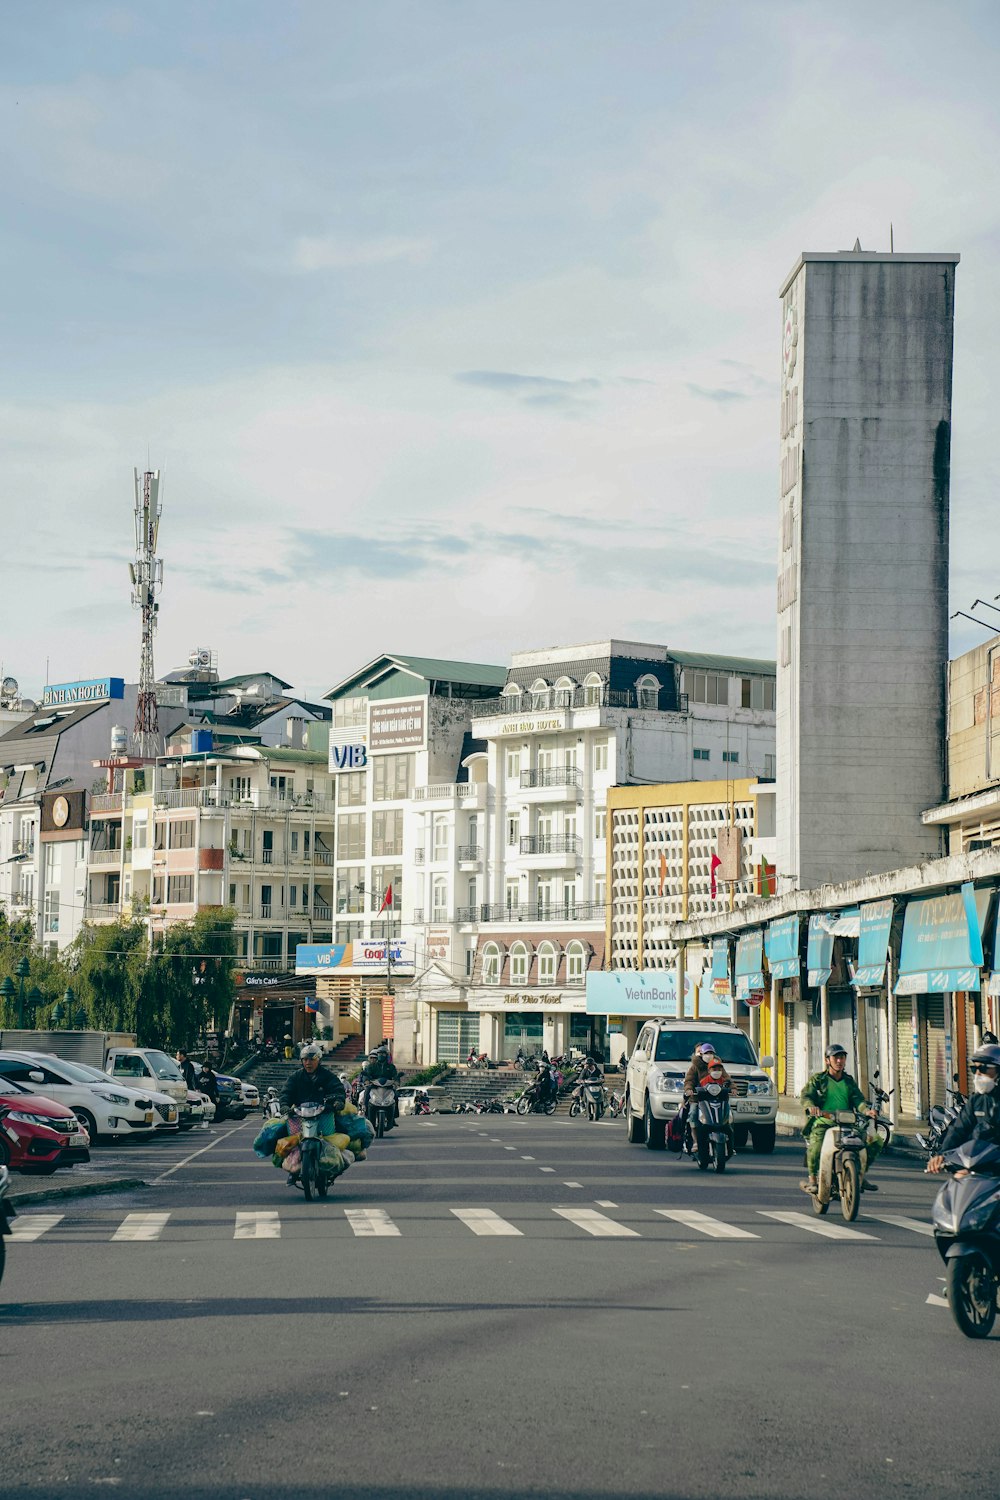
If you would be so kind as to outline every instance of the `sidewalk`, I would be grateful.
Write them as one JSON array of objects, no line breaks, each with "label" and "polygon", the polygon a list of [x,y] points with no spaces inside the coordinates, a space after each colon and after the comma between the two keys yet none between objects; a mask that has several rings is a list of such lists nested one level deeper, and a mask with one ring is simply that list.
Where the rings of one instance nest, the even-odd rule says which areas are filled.
[{"label": "sidewalk", "polygon": [[[925,1129],[926,1123],[913,1117],[901,1116],[893,1130],[889,1152],[924,1159],[926,1154],[915,1139],[916,1131]],[[776,1119],[778,1135],[791,1136],[800,1135],[805,1116],[803,1106],[796,1096],[780,1095],[778,1099],[778,1111]]]},{"label": "sidewalk", "polygon": [[66,1198],[124,1191],[149,1186],[142,1178],[115,1176],[81,1178],[74,1180],[70,1174],[73,1169],[65,1169],[61,1177],[42,1177],[11,1172],[7,1197],[17,1207],[48,1202]]}]

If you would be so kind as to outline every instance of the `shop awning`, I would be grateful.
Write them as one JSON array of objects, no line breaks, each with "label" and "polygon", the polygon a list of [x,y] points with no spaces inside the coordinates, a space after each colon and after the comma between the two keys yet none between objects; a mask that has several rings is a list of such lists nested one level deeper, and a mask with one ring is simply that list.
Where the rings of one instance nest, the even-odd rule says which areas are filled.
[{"label": "shop awning", "polygon": [[713,994],[721,996],[730,996],[732,991],[730,972],[730,947],[729,940],[723,937],[714,939],[712,947],[711,985]]},{"label": "shop awning", "polygon": [[860,910],[860,924],[857,968],[852,977],[852,984],[857,988],[882,986],[885,976],[888,947],[894,911],[894,903],[892,899],[863,904]]},{"label": "shop awning", "polygon": [[800,970],[799,947],[799,918],[797,914],[772,921],[768,924],[765,941],[769,969],[773,977],[780,980],[798,978]]},{"label": "shop awning", "polygon": [[737,940],[735,970],[737,998],[745,999],[755,991],[764,991],[763,954],[763,929],[755,929],[741,935]]},{"label": "shop awning", "polygon": [[988,993],[992,996],[1000,995],[1000,920],[997,920],[994,938],[992,961],[992,972],[989,979],[988,988]]},{"label": "shop awning", "polygon": [[928,994],[958,991],[976,991],[980,990],[983,959],[982,935],[992,895],[992,888],[976,890],[970,881],[957,893],[939,897],[921,898],[908,902],[905,912],[899,977],[894,989],[897,994]]},{"label": "shop awning", "polygon": [[813,987],[820,987],[828,983],[832,973],[832,964],[834,940],[832,924],[835,919],[832,913],[820,913],[810,917],[808,926],[807,947],[807,970],[808,984]]}]

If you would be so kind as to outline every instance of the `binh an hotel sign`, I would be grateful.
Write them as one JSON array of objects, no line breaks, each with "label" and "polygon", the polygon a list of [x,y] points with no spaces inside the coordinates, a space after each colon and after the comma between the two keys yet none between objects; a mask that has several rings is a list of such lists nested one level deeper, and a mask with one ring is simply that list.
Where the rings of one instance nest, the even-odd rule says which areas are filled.
[{"label": "binh an hotel sign", "polygon": [[124,695],[124,679],[110,677],[108,678],[49,685],[44,688],[43,707],[74,706],[103,702],[112,699],[122,699]]}]

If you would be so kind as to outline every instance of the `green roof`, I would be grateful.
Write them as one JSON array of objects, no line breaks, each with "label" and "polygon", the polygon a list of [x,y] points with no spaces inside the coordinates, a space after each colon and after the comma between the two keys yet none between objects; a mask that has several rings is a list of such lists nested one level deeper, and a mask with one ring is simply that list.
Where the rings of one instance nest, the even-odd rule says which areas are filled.
[{"label": "green roof", "polygon": [[323,698],[329,700],[337,697],[367,680],[383,676],[393,670],[408,672],[424,679],[500,689],[507,679],[507,667],[385,653],[377,657],[333,687]]},{"label": "green roof", "polygon": [[295,748],[287,748],[258,745],[246,747],[253,749],[261,759],[286,761],[296,764],[303,764],[320,765],[324,767],[328,766],[328,755],[322,752]]},{"label": "green roof", "polygon": [[772,660],[759,659],[680,651],[669,648],[669,657],[683,668],[687,668],[724,673],[774,676],[776,672],[776,662]]}]

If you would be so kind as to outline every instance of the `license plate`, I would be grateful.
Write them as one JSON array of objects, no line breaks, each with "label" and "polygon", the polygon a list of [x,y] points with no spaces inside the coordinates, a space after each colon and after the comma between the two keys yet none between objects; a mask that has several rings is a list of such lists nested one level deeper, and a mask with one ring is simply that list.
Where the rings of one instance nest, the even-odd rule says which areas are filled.
[{"label": "license plate", "polygon": [[145,1121],[147,1124],[151,1124],[153,1120],[153,1112],[148,1110],[145,1114]]},{"label": "license plate", "polygon": [[177,1118],[177,1110],[171,1107],[167,1112],[167,1122],[170,1123],[176,1122]]},{"label": "license plate", "polygon": [[735,1100],[732,1105],[733,1110],[738,1113],[754,1112],[755,1106],[743,1100]]}]

